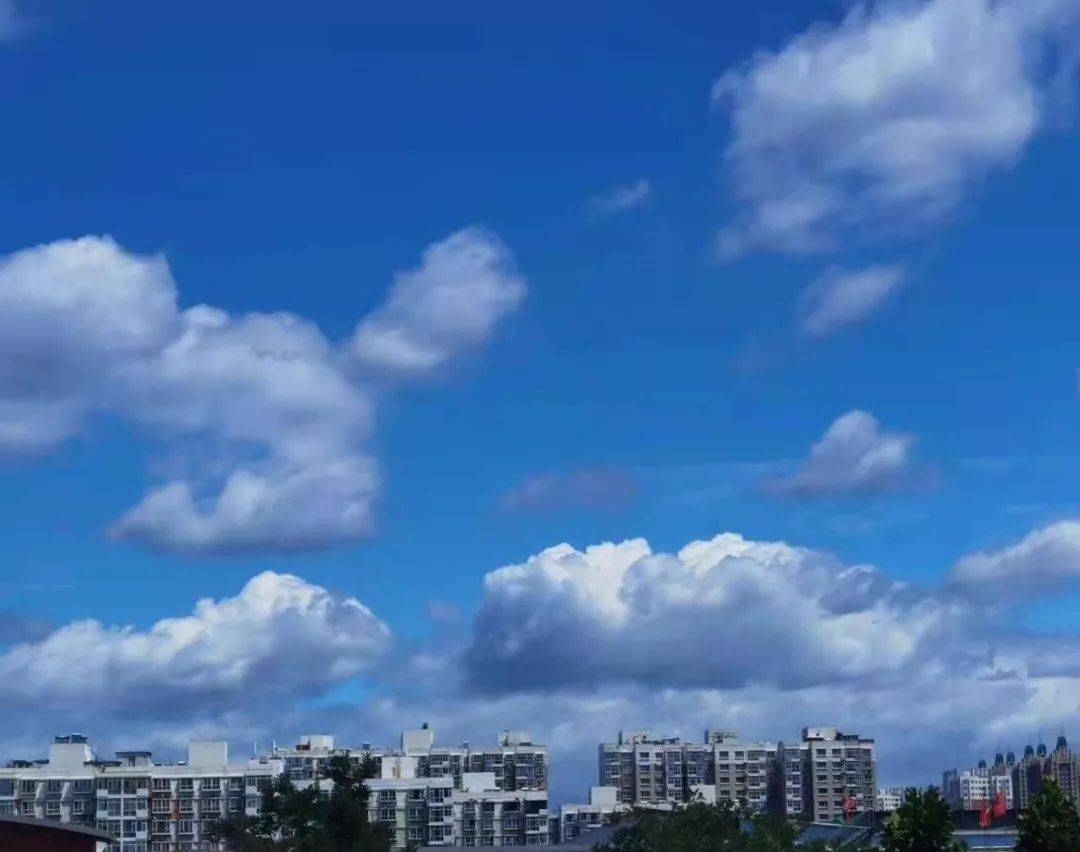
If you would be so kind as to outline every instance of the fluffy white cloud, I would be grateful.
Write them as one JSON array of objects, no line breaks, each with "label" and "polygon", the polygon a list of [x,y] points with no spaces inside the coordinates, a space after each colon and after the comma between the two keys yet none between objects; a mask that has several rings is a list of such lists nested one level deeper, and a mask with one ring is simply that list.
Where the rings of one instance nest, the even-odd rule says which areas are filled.
[{"label": "fluffy white cloud", "polygon": [[[955,613],[948,602],[931,600],[889,580],[869,566],[844,566],[828,555],[777,543],[751,542],[731,533],[692,543],[675,554],[653,554],[644,539],[600,545],[579,551],[565,544],[550,548],[521,564],[502,568],[486,577],[473,642],[466,656],[469,675],[476,684],[494,690],[631,681],[682,687],[741,688],[751,683],[794,689],[826,682],[901,678],[926,649],[950,630]],[[737,655],[722,651],[738,647]]]},{"label": "fluffy white cloud", "polygon": [[1080,522],[1069,519],[1032,532],[1016,544],[994,551],[983,551],[967,555],[956,563],[950,577],[951,583],[976,598],[990,602],[1006,600],[1012,602],[1020,598],[1036,597],[1054,593],[1066,583],[1080,581]]},{"label": "fluffy white cloud", "polygon": [[652,196],[652,185],[649,180],[642,178],[631,184],[619,186],[607,193],[594,196],[589,200],[589,209],[598,214],[605,215],[623,212],[642,206],[648,203]]},{"label": "fluffy white cloud", "polygon": [[[731,533],[685,546],[676,554],[654,554],[642,539],[578,549],[563,544],[486,576],[483,598],[463,660],[470,688],[482,688],[484,695],[434,721],[468,731],[468,722],[503,713],[553,743],[554,765],[591,773],[594,743],[626,726],[697,738],[705,726],[733,725],[750,737],[788,737],[804,724],[837,724],[878,737],[883,779],[927,783],[951,762],[962,763],[1006,743],[1018,748],[1030,731],[1074,723],[1080,712],[1080,635],[1030,636],[965,594],[957,597],[949,587],[917,589],[895,582],[869,566],[845,566],[829,555],[781,543],[753,542]],[[415,695],[367,708],[367,714],[381,715],[424,704]]]},{"label": "fluffy white cloud", "polygon": [[815,337],[826,336],[847,325],[864,321],[882,306],[886,300],[903,282],[904,272],[903,267],[875,265],[859,270],[830,269],[803,292],[802,330],[805,334]]},{"label": "fluffy white cloud", "polygon": [[392,375],[423,373],[435,369],[460,352],[475,346],[487,338],[500,320],[519,306],[526,293],[525,281],[515,273],[512,255],[495,235],[483,229],[471,227],[425,249],[420,267],[397,274],[385,304],[359,323],[352,341],[353,356],[364,369]]},{"label": "fluffy white cloud", "polygon": [[325,546],[369,533],[379,481],[375,463],[364,448],[372,430],[375,402],[373,368],[415,375],[435,369],[465,349],[479,345],[523,298],[525,281],[510,272],[513,258],[493,234],[470,228],[427,248],[421,268],[398,275],[386,302],[361,323],[354,340],[335,346],[312,322],[288,313],[257,313],[235,316],[204,304],[180,311],[176,287],[164,258],[132,255],[107,237],[87,237],[30,248],[0,260],[0,453],[45,453],[78,432],[89,416],[104,412],[126,416],[177,449],[179,475],[155,486],[112,527],[112,535],[169,549],[209,552]]},{"label": "fluffy white cloud", "polygon": [[118,370],[153,354],[177,331],[176,288],[163,258],[129,255],[108,238],[83,237],[25,249],[0,260],[0,451],[46,451],[76,432],[85,414],[94,406],[96,394],[114,394]]},{"label": "fluffy white cloud", "polygon": [[1046,66],[1070,62],[1072,57],[1055,49],[1070,42],[1079,17],[1073,0],[929,0],[925,2],[859,3],[836,25],[812,27],[776,52],[762,51],[743,67],[729,71],[714,86],[714,102],[730,113],[732,139],[725,154],[735,194],[747,208],[745,214],[721,233],[721,250],[729,255],[757,249],[803,252],[831,248],[848,229],[891,229],[936,218],[953,207],[969,185],[993,170],[1012,165],[1040,126],[1052,77]]},{"label": "fluffy white cloud", "polygon": [[92,620],[72,622],[37,640],[16,644],[0,653],[0,700],[9,711],[45,711],[55,715],[69,714],[70,722],[137,717],[162,718],[178,715],[189,719],[287,702],[299,696],[309,697],[370,669],[391,645],[389,628],[356,599],[337,595],[294,576],[267,571],[252,578],[235,598],[200,600],[190,615],[160,620],[145,631],[129,627],[111,627]]},{"label": "fluffy white cloud", "polygon": [[883,431],[876,418],[864,411],[853,410],[836,419],[818,442],[813,445],[810,455],[791,476],[767,478],[762,484],[767,493],[789,496],[815,496],[873,492],[902,486],[908,483],[913,472],[912,450],[916,439],[911,434]]}]

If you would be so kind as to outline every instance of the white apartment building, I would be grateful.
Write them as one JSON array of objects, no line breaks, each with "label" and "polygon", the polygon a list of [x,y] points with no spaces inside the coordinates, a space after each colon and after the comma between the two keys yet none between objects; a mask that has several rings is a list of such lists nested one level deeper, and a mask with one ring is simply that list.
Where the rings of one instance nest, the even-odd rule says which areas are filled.
[{"label": "white apartment building", "polygon": [[1008,809],[1014,809],[1014,795],[1011,771],[1015,764],[1014,756],[1010,751],[1007,762],[999,753],[993,766],[988,767],[986,761],[980,760],[975,768],[959,770],[955,769],[944,772],[942,788],[943,796],[953,809],[968,811],[982,810],[986,806],[993,803],[999,792],[1003,794]]},{"label": "white apartment building", "polygon": [[[258,815],[265,784],[285,773],[300,787],[317,783],[330,756],[342,754],[357,762],[369,756],[376,757],[378,776],[369,781],[372,820],[388,825],[398,846],[508,846],[547,845],[549,836],[547,792],[543,789],[502,789],[506,783],[547,783],[546,750],[517,735],[504,735],[500,746],[473,751],[463,746],[466,761],[474,755],[499,754],[500,772],[464,772],[424,776],[432,767],[421,760],[431,753],[431,734],[425,729],[403,733],[401,749],[336,749],[330,735],[303,736],[294,749],[272,749],[270,755],[230,764],[225,742],[191,742],[185,763],[154,763],[149,751],[118,752],[114,760],[99,759],[81,734],[55,738],[47,760],[15,761],[0,771],[0,813],[96,826],[120,839],[108,852],[210,852],[219,848],[206,837],[211,824],[232,814]],[[536,755],[542,755],[542,771],[537,771]]]},{"label": "white apartment building", "polygon": [[903,802],[904,794],[904,788],[900,787],[879,787],[877,792],[876,807],[876,811],[889,813],[898,810]]},{"label": "white apartment building", "polygon": [[841,733],[834,727],[808,727],[803,729],[803,743],[807,748],[804,769],[804,798],[807,814],[815,821],[830,822],[845,819],[849,801],[855,814],[871,811],[876,807],[876,760],[874,740],[854,734]]},{"label": "white apartment building", "polygon": [[558,820],[559,830],[558,842],[563,843],[574,840],[591,830],[609,824],[616,814],[630,811],[630,805],[618,801],[618,788],[612,787],[594,786],[590,788],[588,804],[565,804],[561,806]]},{"label": "white apartment building", "polygon": [[599,779],[602,786],[616,789],[616,800],[623,805],[654,806],[685,800],[696,792],[718,801],[726,801],[760,810],[773,808],[797,817],[809,808],[806,798],[805,769],[809,747],[807,743],[786,744],[772,741],[742,741],[735,730],[707,730],[703,743],[685,743],[677,738],[656,739],[645,730],[621,731],[617,742],[599,746]]},{"label": "white apartment building", "polygon": [[[548,751],[546,746],[533,743],[527,732],[503,731],[499,736],[497,745],[476,747],[464,742],[458,746],[435,746],[434,730],[426,725],[419,729],[403,731],[399,748],[387,747],[373,747],[368,741],[356,746],[337,747],[331,735],[310,735],[302,737],[293,748],[272,748],[273,756],[282,759],[290,779],[299,784],[321,777],[322,768],[329,757],[342,754],[357,762],[369,756],[374,759],[380,776],[386,778],[399,777],[405,771],[408,777],[431,778],[451,777],[455,789],[460,789],[464,773],[491,772],[498,790],[545,791],[548,786]],[[403,761],[408,764],[409,769],[402,769]]]},{"label": "white apartment building", "polygon": [[281,761],[265,758],[230,764],[225,742],[191,742],[186,763],[154,764],[148,751],[119,751],[113,760],[98,759],[82,735],[56,737],[46,760],[14,761],[0,772],[0,813],[95,826],[120,839],[109,847],[110,852],[183,852],[218,849],[205,836],[211,824],[231,814],[258,815],[262,786],[282,771]]}]

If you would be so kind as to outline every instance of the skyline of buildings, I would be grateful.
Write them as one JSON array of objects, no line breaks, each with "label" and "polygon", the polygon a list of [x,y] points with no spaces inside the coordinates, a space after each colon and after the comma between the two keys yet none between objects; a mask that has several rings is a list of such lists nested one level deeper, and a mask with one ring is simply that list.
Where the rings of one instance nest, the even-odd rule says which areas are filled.
[{"label": "skyline of buildings", "polygon": [[[666,810],[693,799],[733,803],[758,811],[782,812],[791,818],[817,822],[849,821],[868,811],[889,812],[902,804],[903,787],[877,786],[876,740],[832,727],[804,727],[799,741],[743,740],[736,729],[707,729],[701,742],[656,736],[644,729],[621,730],[616,741],[598,744],[597,785],[589,787],[586,802],[562,802],[557,809],[549,802],[550,751],[524,731],[503,730],[494,745],[437,745],[433,728],[426,726],[402,731],[398,746],[340,745],[328,734],[304,734],[291,746],[272,745],[263,753],[232,761],[225,741],[191,741],[185,760],[155,762],[149,750],[124,750],[107,759],[95,753],[85,735],[56,736],[45,759],[11,759],[0,771],[0,814],[96,826],[119,838],[109,852],[209,852],[218,848],[206,838],[211,823],[229,816],[259,814],[263,786],[282,775],[301,788],[319,783],[330,757],[374,761],[374,776],[369,780],[371,819],[391,828],[397,846],[528,846],[571,841],[636,807]],[[1080,808],[1080,759],[1061,736],[1052,752],[1043,744],[1028,747],[1019,761],[1012,752],[971,768],[946,770],[942,777],[942,795],[956,810],[979,811],[1002,792],[1009,810],[1023,808],[1052,776]]]}]

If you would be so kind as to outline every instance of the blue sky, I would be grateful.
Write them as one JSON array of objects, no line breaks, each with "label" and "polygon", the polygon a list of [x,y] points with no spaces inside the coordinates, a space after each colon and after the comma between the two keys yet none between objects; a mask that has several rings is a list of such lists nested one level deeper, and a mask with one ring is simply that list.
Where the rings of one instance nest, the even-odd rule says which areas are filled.
[{"label": "blue sky", "polygon": [[[0,157],[0,254],[26,260],[0,283],[17,294],[0,306],[20,331],[5,358],[34,358],[37,276],[63,277],[35,248],[87,235],[109,235],[101,264],[162,255],[182,310],[208,303],[237,319],[252,312],[289,312],[316,324],[334,351],[319,369],[375,412],[372,426],[347,418],[315,460],[378,464],[378,482],[356,499],[369,521],[284,547],[269,532],[232,531],[248,545],[176,544],[156,525],[106,532],[166,479],[189,481],[209,501],[224,478],[291,443],[290,429],[259,423],[254,443],[229,432],[246,407],[217,397],[195,429],[157,395],[194,409],[205,403],[197,375],[180,391],[160,378],[106,372],[111,343],[73,349],[67,389],[81,411],[68,435],[32,452],[13,444],[0,459],[0,511],[6,527],[0,606],[10,622],[9,671],[65,625],[83,618],[144,631],[161,619],[186,615],[200,598],[229,599],[264,569],[366,604],[393,635],[397,666],[435,659],[447,678],[478,683],[472,660],[491,660],[485,637],[528,644],[505,625],[485,575],[565,541],[576,547],[642,537],[660,554],[724,532],[824,553],[921,589],[977,642],[988,627],[1053,635],[1063,648],[1075,645],[1080,460],[1075,239],[1080,190],[1075,110],[1076,6],[1067,0],[1030,5],[954,0],[855,9],[833,2],[554,5],[430,4],[394,11],[346,3],[284,4],[0,3]],[[672,706],[642,706],[640,724],[696,729],[726,710],[751,734],[788,736],[818,704],[793,697],[791,719],[761,712],[741,693],[633,668],[609,685],[594,671],[587,701],[552,673],[508,689],[486,716],[394,679],[370,652],[345,643],[348,673],[273,696],[279,740],[303,720],[361,740],[400,724],[372,694],[456,732],[481,724],[538,727],[568,756],[585,743],[613,734],[637,688],[662,687]],[[468,227],[468,249],[495,252],[484,285],[499,303],[469,335],[392,306],[395,274],[419,268],[423,251]],[[1063,662],[1043,698],[1033,668],[1013,683],[1015,704],[989,732],[980,725],[992,709],[944,725],[957,763],[1040,726],[1076,725],[1080,676]],[[344,354],[362,317],[443,348],[425,375]],[[257,724],[191,699],[190,713],[137,728],[169,747],[196,724],[244,741]],[[1051,539],[982,572],[957,576],[957,563],[976,550],[1002,555],[1040,529]],[[0,401],[39,399],[55,391],[21,368],[15,379],[0,372]],[[1000,593],[979,612],[955,612],[948,583],[992,585]],[[910,736],[885,713],[854,712],[836,722]],[[106,701],[81,724],[111,742],[121,727]],[[940,756],[885,769],[901,781],[935,777]],[[470,279],[444,280],[433,262],[429,278],[468,308]],[[825,688],[829,679],[807,685],[766,671],[768,689]],[[829,444],[829,426],[854,410],[853,436]],[[65,729],[71,714],[44,693],[48,724]],[[541,582],[535,606],[572,608]],[[95,266],[91,290],[101,294],[118,281]],[[795,54],[811,59],[805,80],[790,77]],[[885,689],[853,662],[844,689],[861,678]],[[606,722],[599,701],[625,702]],[[294,517],[278,505],[274,534]],[[250,392],[274,396],[274,375]]]}]

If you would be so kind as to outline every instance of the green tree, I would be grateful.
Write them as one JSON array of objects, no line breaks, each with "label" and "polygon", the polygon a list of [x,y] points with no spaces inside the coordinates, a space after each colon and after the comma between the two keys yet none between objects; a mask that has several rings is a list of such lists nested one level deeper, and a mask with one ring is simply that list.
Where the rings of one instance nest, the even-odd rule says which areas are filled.
[{"label": "green tree", "polygon": [[1040,792],[1031,798],[1028,809],[1021,814],[1018,821],[1019,837],[1016,849],[1020,852],[1078,852],[1080,848],[1080,816],[1075,805],[1069,801],[1055,780],[1046,779]]},{"label": "green tree", "polygon": [[953,827],[950,808],[936,787],[931,786],[924,790],[912,787],[906,790],[903,803],[891,816],[886,825],[881,845],[882,852],[961,852],[967,845],[952,838]]},{"label": "green tree", "polygon": [[263,789],[261,813],[256,817],[237,816],[220,822],[211,831],[212,838],[222,841],[230,852],[389,852],[394,838],[385,826],[371,821],[369,815],[369,792],[366,781],[374,775],[375,763],[369,760],[356,765],[341,755],[327,761],[323,778],[333,783],[299,789],[284,775]]},{"label": "green tree", "polygon": [[[724,802],[711,804],[698,800],[670,812],[637,811],[606,845],[597,846],[598,852],[793,852],[799,828],[780,814],[756,814],[746,817],[734,803]],[[821,843],[800,848],[812,852],[824,848]]]}]

